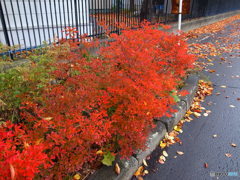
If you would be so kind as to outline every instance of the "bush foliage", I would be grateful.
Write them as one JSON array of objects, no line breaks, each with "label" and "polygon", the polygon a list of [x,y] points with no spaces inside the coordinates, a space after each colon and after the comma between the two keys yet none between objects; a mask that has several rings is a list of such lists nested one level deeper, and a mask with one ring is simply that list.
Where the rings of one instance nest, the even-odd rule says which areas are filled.
[{"label": "bush foliage", "polygon": [[[52,71],[47,72],[51,78],[55,79],[54,83],[45,83],[41,90],[40,99],[33,96],[21,99],[21,117],[24,123],[15,125],[8,121],[1,129],[0,152],[0,173],[8,177],[26,177],[30,179],[37,173],[39,177],[60,179],[67,174],[81,169],[84,164],[95,161],[99,156],[99,149],[106,155],[118,154],[122,157],[127,157],[139,149],[144,149],[147,135],[154,126],[153,117],[168,116],[175,110],[171,108],[175,103],[173,92],[177,92],[176,88],[181,78],[185,76],[188,69],[193,67],[194,57],[187,53],[187,45],[180,36],[161,31],[155,26],[145,24],[141,29],[122,31],[121,35],[113,34],[109,36],[115,40],[101,47],[99,51],[100,57],[91,57],[89,52],[93,46],[99,44],[86,38],[80,42],[72,40],[62,40],[60,45],[55,45],[55,50],[51,52],[55,60],[51,63]],[[76,33],[74,29],[68,29],[68,35],[74,37]],[[22,163],[25,161],[30,163]]]}]

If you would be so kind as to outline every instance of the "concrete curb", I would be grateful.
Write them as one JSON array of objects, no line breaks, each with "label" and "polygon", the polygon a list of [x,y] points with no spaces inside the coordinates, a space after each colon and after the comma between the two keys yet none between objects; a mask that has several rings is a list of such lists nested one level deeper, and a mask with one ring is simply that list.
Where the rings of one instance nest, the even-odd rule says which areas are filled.
[{"label": "concrete curb", "polygon": [[133,175],[138,168],[146,157],[152,153],[154,149],[158,146],[160,141],[164,138],[166,132],[170,132],[179,121],[181,120],[192,103],[193,99],[198,88],[198,84],[199,76],[197,75],[189,75],[185,82],[185,86],[181,89],[187,90],[189,93],[186,97],[185,95],[176,106],[177,112],[174,113],[172,117],[168,118],[167,117],[159,118],[155,118],[156,122],[156,128],[152,130],[148,138],[147,144],[147,149],[144,151],[138,151],[135,155],[131,156],[128,160],[121,160],[117,157],[114,163],[118,163],[121,169],[121,172],[118,176],[114,171],[114,166],[108,167],[104,166],[98,170],[89,177],[89,180],[130,180]]}]

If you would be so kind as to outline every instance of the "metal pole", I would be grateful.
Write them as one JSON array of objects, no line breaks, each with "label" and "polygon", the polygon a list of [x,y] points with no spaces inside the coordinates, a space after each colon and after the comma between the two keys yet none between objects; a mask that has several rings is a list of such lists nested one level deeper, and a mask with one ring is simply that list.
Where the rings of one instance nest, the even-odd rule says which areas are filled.
[{"label": "metal pole", "polygon": [[[2,5],[1,1],[0,4],[0,16],[2,24],[4,34],[6,43],[9,47],[11,46],[9,36],[7,30],[6,22],[4,16]],[[9,52],[10,54],[11,59],[13,59],[13,56],[11,52]]]},{"label": "metal pole", "polygon": [[[182,16],[182,4],[183,0],[180,0],[179,5],[179,9],[178,22],[178,31],[182,31],[181,30]],[[181,32],[179,32],[179,33],[180,33]]]},{"label": "metal pole", "polygon": [[7,30],[6,22],[4,16],[2,5],[1,1],[0,4],[0,16],[2,25],[5,38],[6,44],[9,46],[11,46],[9,36]]}]

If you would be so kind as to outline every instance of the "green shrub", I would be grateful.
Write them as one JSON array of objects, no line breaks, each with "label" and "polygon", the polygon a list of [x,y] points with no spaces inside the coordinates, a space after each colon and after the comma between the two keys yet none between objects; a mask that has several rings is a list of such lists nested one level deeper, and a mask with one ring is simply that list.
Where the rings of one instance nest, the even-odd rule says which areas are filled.
[{"label": "green shrub", "polygon": [[51,66],[52,58],[47,54],[43,54],[45,55],[31,56],[30,59],[31,59],[30,63],[26,63],[16,67],[8,69],[7,71],[0,73],[0,120],[3,119],[14,121],[19,121],[19,108],[23,99],[31,98],[32,99],[40,100],[40,94],[45,85],[51,81],[51,76],[50,72],[54,69]]}]

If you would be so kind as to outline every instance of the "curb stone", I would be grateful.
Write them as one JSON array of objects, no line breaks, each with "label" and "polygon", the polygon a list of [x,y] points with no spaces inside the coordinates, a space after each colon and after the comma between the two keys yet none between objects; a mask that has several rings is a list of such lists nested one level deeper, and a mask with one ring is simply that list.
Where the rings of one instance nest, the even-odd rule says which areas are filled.
[{"label": "curb stone", "polygon": [[199,76],[197,75],[189,75],[185,82],[185,86],[181,89],[186,90],[190,93],[188,95],[181,98],[181,100],[175,107],[178,111],[174,113],[172,117],[168,118],[167,117],[159,118],[154,118],[156,121],[156,126],[149,135],[148,140],[146,144],[147,148],[145,151],[139,151],[128,159],[121,160],[117,157],[114,164],[118,163],[122,172],[118,176],[114,171],[114,166],[109,167],[103,166],[89,177],[89,180],[130,180],[133,175],[146,157],[151,154],[154,149],[158,146],[160,141],[164,138],[166,132],[170,132],[173,128],[182,118],[186,112],[189,108],[192,102],[196,92],[198,88],[198,84]]}]

